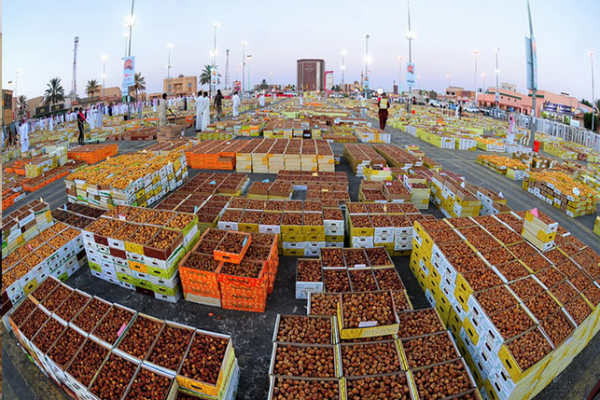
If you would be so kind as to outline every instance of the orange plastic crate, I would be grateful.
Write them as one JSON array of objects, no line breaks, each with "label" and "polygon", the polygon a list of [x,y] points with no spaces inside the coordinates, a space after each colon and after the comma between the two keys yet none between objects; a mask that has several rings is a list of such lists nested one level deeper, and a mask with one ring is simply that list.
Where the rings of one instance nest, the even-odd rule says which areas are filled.
[{"label": "orange plastic crate", "polygon": [[231,236],[236,235],[241,235],[245,236],[242,249],[241,249],[240,253],[234,253],[223,251],[218,250],[214,250],[214,259],[230,263],[239,264],[241,263],[251,243],[252,238],[250,234],[241,232],[237,232],[229,231],[223,238],[220,243],[227,243],[228,239],[231,240]]}]

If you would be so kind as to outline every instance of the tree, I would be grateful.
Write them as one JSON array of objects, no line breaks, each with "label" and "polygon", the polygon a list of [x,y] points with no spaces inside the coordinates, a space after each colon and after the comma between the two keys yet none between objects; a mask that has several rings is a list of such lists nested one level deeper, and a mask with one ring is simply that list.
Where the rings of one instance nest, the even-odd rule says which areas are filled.
[{"label": "tree", "polygon": [[93,80],[88,81],[86,87],[86,94],[91,97],[91,101],[93,104],[94,98],[94,94],[100,92],[99,84],[97,80],[93,78]]},{"label": "tree", "polygon": [[[211,69],[214,68],[219,68],[215,65],[216,66],[211,66],[210,64],[206,64],[201,72],[199,79],[200,84],[203,85],[210,85],[211,79]],[[220,80],[221,74],[218,74],[217,79],[218,77],[218,82],[220,85]]]},{"label": "tree", "polygon": [[48,88],[46,90],[44,94],[45,98],[44,99],[44,103],[49,103],[52,105],[62,101],[64,101],[64,89],[61,84],[61,79],[57,77],[51,79],[49,83],[47,84]]},{"label": "tree", "polygon": [[581,104],[588,106],[588,107],[592,107],[592,103],[585,99],[582,99],[581,102]]},{"label": "tree", "polygon": [[428,95],[430,99],[437,100],[438,95],[436,94],[438,93],[433,90],[431,90]]},{"label": "tree", "polygon": [[[584,116],[584,126],[587,130],[592,128],[592,113],[585,113]],[[594,115],[594,129],[598,129],[600,121],[600,120],[597,115]]]},{"label": "tree", "polygon": [[27,97],[24,95],[19,95],[17,99],[17,108],[16,110],[17,114],[22,116],[27,114],[29,107],[27,100]]},{"label": "tree", "polygon": [[267,79],[263,79],[261,82],[260,87],[262,89],[267,89],[269,86],[267,81],[265,80]]},{"label": "tree", "polygon": [[145,79],[141,74],[141,72],[137,73],[135,73],[134,78],[134,85],[130,86],[129,88],[130,92],[133,91],[137,100],[137,94],[146,90],[146,84]]}]

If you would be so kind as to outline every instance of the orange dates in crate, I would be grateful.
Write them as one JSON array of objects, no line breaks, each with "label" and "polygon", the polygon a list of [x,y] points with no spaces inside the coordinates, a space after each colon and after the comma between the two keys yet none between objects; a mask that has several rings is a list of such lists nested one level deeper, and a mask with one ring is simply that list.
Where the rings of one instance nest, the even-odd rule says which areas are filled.
[{"label": "orange dates in crate", "polygon": [[334,347],[308,346],[278,345],[276,350],[274,368],[273,373],[277,375],[299,377],[322,378],[332,378],[336,376],[335,364]]},{"label": "orange dates in crate", "polygon": [[184,361],[180,373],[185,377],[215,385],[217,381],[229,341],[228,339],[209,335],[198,332],[196,332],[187,356]]},{"label": "orange dates in crate", "polygon": [[467,391],[472,388],[472,384],[467,373],[463,363],[459,360],[424,368],[414,372],[414,380],[419,397],[425,399],[442,399],[451,396],[457,395]]},{"label": "orange dates in crate", "polygon": [[148,358],[148,361],[169,369],[172,370],[177,370],[185,354],[187,348],[192,337],[193,332],[187,329],[183,329],[167,325],[164,328],[161,334]]},{"label": "orange dates in crate", "polygon": [[132,326],[127,332],[123,340],[119,346],[120,349],[135,357],[143,359],[150,349],[159,332],[161,327],[160,323],[141,316],[138,316]]},{"label": "orange dates in crate", "polygon": [[331,319],[327,318],[312,318],[305,316],[299,316],[295,317],[289,316],[281,316],[276,341],[281,342],[311,344],[332,344],[332,330]]},{"label": "orange dates in crate", "polygon": [[343,328],[357,328],[362,326],[361,322],[368,322],[375,321],[379,327],[396,323],[396,316],[394,311],[391,292],[384,292],[362,293],[356,293],[342,294],[342,302],[343,324]]},{"label": "orange dates in crate", "polygon": [[438,332],[445,330],[443,325],[435,309],[430,308],[420,310],[401,313],[398,314],[400,325],[398,336],[401,338],[415,337]]},{"label": "orange dates in crate", "polygon": [[325,381],[313,380],[289,379],[279,377],[275,379],[273,391],[273,400],[304,400],[308,399],[315,400],[340,400],[339,383],[337,380]]}]

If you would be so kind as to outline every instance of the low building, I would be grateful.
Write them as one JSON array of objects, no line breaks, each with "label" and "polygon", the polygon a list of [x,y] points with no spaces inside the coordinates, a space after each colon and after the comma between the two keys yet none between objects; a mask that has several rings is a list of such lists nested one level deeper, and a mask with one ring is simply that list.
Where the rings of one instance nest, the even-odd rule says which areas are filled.
[{"label": "low building", "polygon": [[186,76],[181,75],[177,78],[163,79],[163,92],[171,96],[185,96],[196,95],[198,90],[197,87],[198,76]]}]

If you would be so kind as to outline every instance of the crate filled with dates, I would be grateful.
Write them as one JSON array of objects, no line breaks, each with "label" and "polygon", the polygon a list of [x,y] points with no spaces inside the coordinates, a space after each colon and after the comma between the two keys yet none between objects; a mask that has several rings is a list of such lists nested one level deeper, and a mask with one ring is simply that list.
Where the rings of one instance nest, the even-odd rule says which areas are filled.
[{"label": "crate filled with dates", "polygon": [[75,273],[86,261],[83,251],[83,242],[80,230],[68,226],[61,222],[57,222],[37,236],[26,242],[24,246],[18,248],[3,259],[2,314],[6,313],[25,296],[32,292],[50,276],[64,280]]},{"label": "crate filled with dates", "polygon": [[432,216],[424,216],[412,203],[348,203],[347,208],[348,224],[355,222],[349,230],[353,247],[363,247],[384,246],[394,256],[406,255],[408,251],[412,250],[412,241],[414,221],[428,219]]},{"label": "crate filled with dates", "polygon": [[166,301],[175,302],[181,297],[181,287],[179,282],[178,263],[196,243],[200,235],[197,216],[192,214],[144,209],[130,206],[118,206],[87,227],[84,233],[84,244],[93,276],[154,297]]},{"label": "crate filled with dates", "polygon": [[272,292],[278,268],[279,260],[277,250],[277,235],[273,234],[253,233],[252,234],[216,229],[208,229],[203,234],[194,248],[182,261],[179,266],[184,294],[186,300],[214,306],[251,311],[262,311],[266,305],[266,296]]},{"label": "crate filled with dates", "polygon": [[[218,397],[224,393],[234,391],[239,377],[239,369],[230,337],[159,319],[95,298],[50,279],[17,306],[8,320],[22,346],[36,361],[37,366],[58,382],[66,384],[81,398],[119,398],[136,399],[151,388],[155,391],[149,398],[167,399],[179,386],[196,395]],[[47,312],[43,304],[51,308],[60,303],[54,315]],[[63,300],[62,290],[71,293]],[[70,302],[77,304],[71,308]]]}]

